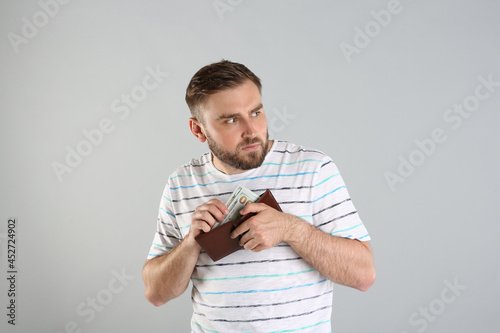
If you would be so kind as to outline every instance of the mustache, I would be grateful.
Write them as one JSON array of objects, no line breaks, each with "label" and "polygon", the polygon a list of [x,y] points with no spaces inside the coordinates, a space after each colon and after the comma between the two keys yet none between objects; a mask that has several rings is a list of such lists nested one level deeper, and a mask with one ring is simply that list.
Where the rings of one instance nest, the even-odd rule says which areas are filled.
[{"label": "mustache", "polygon": [[258,138],[253,138],[255,139],[248,139],[238,145],[237,150],[239,151],[244,147],[257,143],[260,143],[262,146],[264,143],[264,142]]}]

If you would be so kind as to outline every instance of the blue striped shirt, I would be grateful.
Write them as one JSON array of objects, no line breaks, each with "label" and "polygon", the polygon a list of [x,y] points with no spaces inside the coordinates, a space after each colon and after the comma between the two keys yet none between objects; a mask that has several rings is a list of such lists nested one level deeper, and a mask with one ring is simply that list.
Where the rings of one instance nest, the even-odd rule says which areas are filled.
[{"label": "blue striped shirt", "polygon": [[[334,162],[325,154],[317,150],[309,149],[286,142],[275,140],[261,167],[233,175],[223,174],[213,166],[209,152],[179,168],[170,176],[161,199],[156,231],[148,259],[168,253],[189,233],[191,215],[196,207],[213,198],[226,202],[236,187],[241,184],[258,194],[270,189],[284,212],[297,216],[328,234],[335,236],[369,241],[370,237],[353,205],[342,178]],[[202,250],[192,276],[192,294],[193,314],[191,324],[192,332],[331,332],[330,322],[332,305],[333,283],[309,265],[285,242],[272,248],[256,253],[242,249],[214,263]]]}]

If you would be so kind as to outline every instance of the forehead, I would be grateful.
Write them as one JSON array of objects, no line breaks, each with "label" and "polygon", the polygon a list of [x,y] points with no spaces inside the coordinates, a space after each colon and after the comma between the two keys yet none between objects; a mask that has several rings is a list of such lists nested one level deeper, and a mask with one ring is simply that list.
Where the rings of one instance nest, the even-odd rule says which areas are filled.
[{"label": "forehead", "polygon": [[242,113],[249,112],[261,103],[261,95],[257,86],[252,81],[248,80],[236,87],[218,92],[209,96],[207,99],[203,108],[205,116],[216,116],[228,113]]}]

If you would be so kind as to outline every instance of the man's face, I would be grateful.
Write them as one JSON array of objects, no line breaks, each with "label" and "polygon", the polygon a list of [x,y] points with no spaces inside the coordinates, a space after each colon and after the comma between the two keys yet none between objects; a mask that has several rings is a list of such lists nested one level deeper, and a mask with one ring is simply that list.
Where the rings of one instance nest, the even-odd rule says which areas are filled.
[{"label": "man's face", "polygon": [[213,160],[214,165],[221,171],[227,174],[234,174],[258,167],[261,165],[268,151],[269,145],[267,127],[267,121],[262,104],[260,92],[257,87],[252,81],[248,80],[240,86],[214,94],[208,97],[203,109],[204,122],[201,126],[210,149],[214,155]]}]

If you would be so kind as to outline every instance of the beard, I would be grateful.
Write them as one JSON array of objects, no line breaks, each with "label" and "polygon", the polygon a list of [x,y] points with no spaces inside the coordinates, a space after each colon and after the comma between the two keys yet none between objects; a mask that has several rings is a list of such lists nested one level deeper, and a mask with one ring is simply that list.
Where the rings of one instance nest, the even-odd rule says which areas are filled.
[{"label": "beard", "polygon": [[[234,152],[226,150],[219,145],[209,134],[207,131],[206,135],[207,141],[210,150],[219,160],[233,168],[241,170],[250,170],[261,166],[266,156],[268,150],[269,142],[268,137],[270,136],[266,130],[266,137],[265,142],[258,138],[248,139],[238,144]],[[246,153],[244,157],[239,155],[243,147],[254,144],[259,143],[263,149]]]}]

